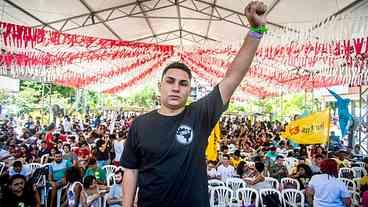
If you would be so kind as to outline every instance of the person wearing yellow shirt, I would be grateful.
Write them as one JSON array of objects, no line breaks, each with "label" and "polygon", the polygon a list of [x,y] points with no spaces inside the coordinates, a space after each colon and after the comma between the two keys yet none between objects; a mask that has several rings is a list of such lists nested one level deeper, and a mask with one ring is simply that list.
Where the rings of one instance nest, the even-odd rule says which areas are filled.
[{"label": "person wearing yellow shirt", "polygon": [[337,154],[337,158],[334,158],[334,159],[337,163],[339,168],[346,167],[350,167],[350,162],[347,158],[346,160],[347,152],[343,151],[339,151]]},{"label": "person wearing yellow shirt", "polygon": [[237,167],[241,161],[240,155],[240,151],[238,150],[236,150],[231,158],[230,162],[233,167],[236,168],[237,168]]}]

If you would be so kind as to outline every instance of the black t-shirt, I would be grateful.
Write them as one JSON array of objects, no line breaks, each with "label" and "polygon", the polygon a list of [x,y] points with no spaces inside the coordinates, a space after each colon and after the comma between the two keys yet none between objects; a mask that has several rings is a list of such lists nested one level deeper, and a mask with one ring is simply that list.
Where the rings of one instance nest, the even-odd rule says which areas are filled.
[{"label": "black t-shirt", "polygon": [[35,203],[34,192],[29,191],[31,192],[26,192],[20,197],[16,196],[13,194],[9,192],[6,192],[3,196],[3,197],[0,201],[1,206],[18,207],[32,207],[36,206]]},{"label": "black t-shirt", "polygon": [[157,110],[150,112],[139,117],[134,121],[130,129],[121,160],[121,165],[126,168],[139,170],[138,177],[138,185],[139,189],[138,202],[138,207],[209,207],[207,171],[206,170],[205,154],[205,150],[208,143],[208,138],[212,129],[226,108],[223,104],[218,85],[212,92],[200,100],[186,107],[184,111],[180,114],[175,116],[166,116],[159,114]]},{"label": "black t-shirt", "polygon": [[109,152],[107,148],[106,147],[105,151],[102,151],[98,148],[96,148],[96,160],[99,161],[104,160],[108,160],[109,158]]}]

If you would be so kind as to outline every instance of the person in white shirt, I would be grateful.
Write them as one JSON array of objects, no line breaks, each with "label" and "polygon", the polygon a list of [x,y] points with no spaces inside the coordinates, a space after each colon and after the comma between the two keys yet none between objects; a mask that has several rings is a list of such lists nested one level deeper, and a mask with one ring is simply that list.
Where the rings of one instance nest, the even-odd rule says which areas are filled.
[{"label": "person in white shirt", "polygon": [[351,194],[345,184],[337,179],[338,174],[338,170],[337,162],[332,159],[327,159],[322,162],[320,166],[320,171],[321,169],[322,174],[315,175],[312,177],[306,190],[308,201],[311,205],[313,199],[313,206],[324,207],[347,207],[351,206]]},{"label": "person in white shirt", "polygon": [[229,155],[225,154],[224,156],[223,154],[223,161],[221,165],[217,168],[217,173],[220,178],[224,183],[228,177],[229,179],[235,175],[235,171],[234,167],[230,165],[230,159]]},{"label": "person in white shirt", "polygon": [[113,143],[115,154],[114,163],[115,165],[119,165],[121,156],[122,155],[124,150],[124,146],[125,140],[124,141],[125,134],[122,130],[121,132],[119,132],[116,141],[115,139]]},{"label": "person in white shirt", "polygon": [[70,132],[72,127],[70,118],[67,116],[65,116],[63,123],[63,127],[65,132]]}]

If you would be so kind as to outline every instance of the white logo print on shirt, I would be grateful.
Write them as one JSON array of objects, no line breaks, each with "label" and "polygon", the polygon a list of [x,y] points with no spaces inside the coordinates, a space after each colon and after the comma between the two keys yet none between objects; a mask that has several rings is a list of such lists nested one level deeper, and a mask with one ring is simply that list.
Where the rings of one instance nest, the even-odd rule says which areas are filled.
[{"label": "white logo print on shirt", "polygon": [[193,133],[192,128],[186,125],[182,125],[177,129],[176,134],[176,138],[179,143],[184,144],[190,144],[192,141],[193,137]]}]

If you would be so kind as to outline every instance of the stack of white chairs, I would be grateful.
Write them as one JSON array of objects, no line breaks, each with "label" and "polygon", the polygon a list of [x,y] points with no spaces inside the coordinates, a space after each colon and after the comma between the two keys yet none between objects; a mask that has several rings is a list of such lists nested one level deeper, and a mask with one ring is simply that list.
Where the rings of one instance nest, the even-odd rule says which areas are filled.
[{"label": "stack of white chairs", "polygon": [[[240,180],[242,179],[227,179],[226,185],[222,181],[213,179],[208,181],[210,201],[210,207],[230,207],[257,206],[268,207],[266,199],[267,197],[271,199],[276,202],[278,198],[279,206],[304,207],[306,202],[304,192],[298,189],[284,189],[281,191],[279,191],[277,186],[279,185],[276,179],[270,178],[266,178],[267,182],[274,187],[270,188],[260,189],[258,192],[255,188],[243,187],[247,185],[244,185]],[[283,183],[288,183],[295,184],[296,179],[283,179]],[[272,203],[273,206],[278,204]],[[356,193],[354,197],[357,197]],[[295,186],[298,188],[300,186]]]}]

